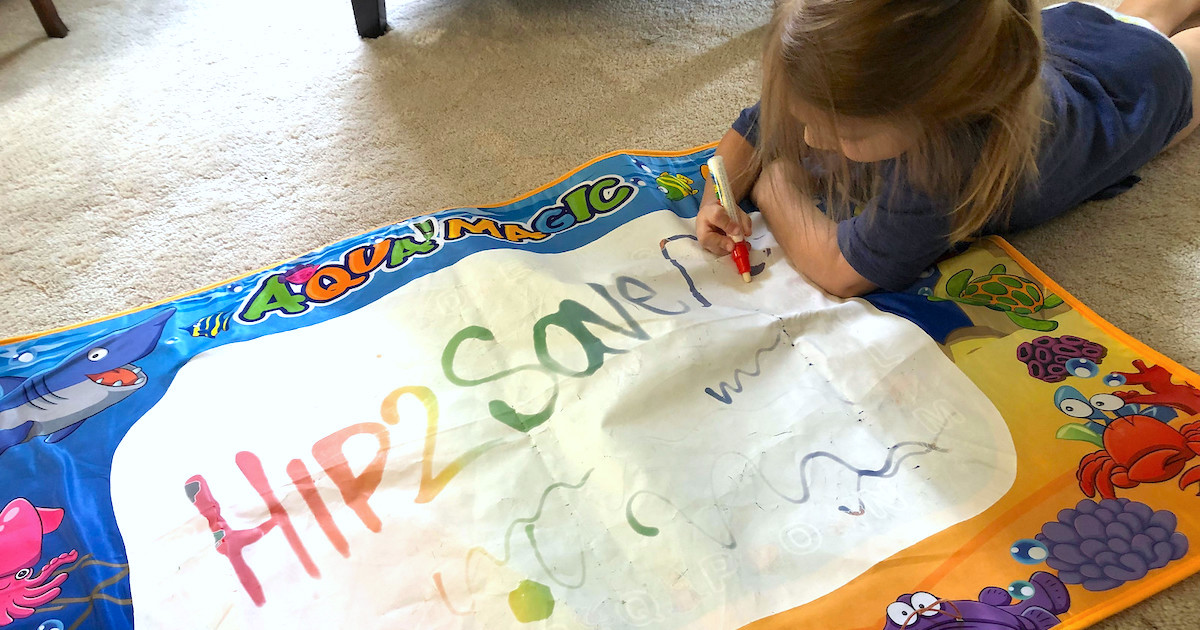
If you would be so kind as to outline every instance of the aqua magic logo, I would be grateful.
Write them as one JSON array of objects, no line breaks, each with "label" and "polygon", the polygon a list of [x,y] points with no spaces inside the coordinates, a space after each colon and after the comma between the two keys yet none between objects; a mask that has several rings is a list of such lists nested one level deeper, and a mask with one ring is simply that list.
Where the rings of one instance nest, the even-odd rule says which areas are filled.
[{"label": "aqua magic logo", "polygon": [[412,223],[414,235],[382,238],[373,243],[355,247],[345,252],[338,261],[277,272],[261,280],[237,314],[238,322],[254,324],[273,314],[286,317],[300,316],[317,306],[332,304],[369,283],[376,272],[401,269],[415,259],[429,256],[440,250],[444,244],[462,240],[471,236],[482,236],[514,244],[543,241],[624,207],[637,195],[637,188],[620,177],[611,175],[578,184],[560,196],[555,204],[539,209],[528,222],[503,222],[492,218],[469,216],[423,218]]}]

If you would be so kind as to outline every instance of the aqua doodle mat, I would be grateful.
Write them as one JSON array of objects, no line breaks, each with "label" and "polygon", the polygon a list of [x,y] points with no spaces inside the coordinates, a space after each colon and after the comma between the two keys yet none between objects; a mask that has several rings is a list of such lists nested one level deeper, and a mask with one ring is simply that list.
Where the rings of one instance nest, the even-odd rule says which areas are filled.
[{"label": "aqua doodle mat", "polygon": [[744,284],[729,261],[703,253],[692,236],[709,146],[680,153],[610,153],[527,195],[499,206],[450,209],[389,225],[234,280],[103,320],[0,343],[0,625],[18,628],[793,628],[1037,630],[1085,627],[1196,572],[1200,477],[1200,378],[1101,320],[1001,239],[986,240],[928,270],[911,290],[832,300],[795,273],[760,222],[751,238],[754,282]]}]

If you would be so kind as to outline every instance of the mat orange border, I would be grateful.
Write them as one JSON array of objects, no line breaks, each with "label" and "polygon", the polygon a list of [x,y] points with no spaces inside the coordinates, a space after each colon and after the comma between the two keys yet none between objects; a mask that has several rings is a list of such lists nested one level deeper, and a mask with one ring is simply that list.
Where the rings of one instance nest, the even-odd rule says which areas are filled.
[{"label": "mat orange border", "polygon": [[[1104,319],[1068,292],[1007,241],[997,236],[990,236],[985,239],[993,242],[1022,267],[1056,295],[1060,297],[1085,319],[1109,335],[1143,356],[1168,369],[1174,376],[1193,386],[1200,388],[1200,375],[1148,346]],[[1077,617],[1073,616],[1054,628],[1058,630],[1076,630],[1088,627],[1123,610],[1131,607],[1199,572],[1200,568],[1200,553],[1195,553],[1192,557],[1174,565],[1161,568],[1152,580],[1149,576],[1121,589],[1120,593],[1091,608]],[[1198,542],[1192,541],[1193,547]]]},{"label": "mat orange border", "polygon": [[[1056,295],[1060,297],[1087,320],[1140,354],[1169,369],[1173,375],[1196,387],[1200,387],[1200,374],[1165,356],[1107,321],[1068,292],[1007,241],[997,236],[990,236],[985,239],[995,244]],[[1185,561],[1162,569],[1152,580],[1144,579],[1126,589],[1116,596],[1078,616],[1074,616],[1055,627],[1063,630],[1078,630],[1092,625],[1116,613],[1131,607],[1199,572],[1200,568],[1200,552]],[[124,310],[110,315],[34,333],[24,334],[0,340],[1,346],[55,333],[74,329],[138,312],[213,289],[270,269],[295,258],[281,259],[274,263],[219,282],[144,305]],[[584,169],[606,159],[622,155],[638,155],[656,157],[680,157],[717,146],[717,141],[686,149],[673,151],[635,150],[615,150],[596,157],[572,169],[561,176],[535,189],[503,202],[471,207],[480,208],[495,208],[512,204],[544,191],[562,182]],[[387,226],[383,225],[323,245],[325,247],[375,231]],[[460,207],[442,207],[433,213],[415,216],[404,221],[416,219]]]}]

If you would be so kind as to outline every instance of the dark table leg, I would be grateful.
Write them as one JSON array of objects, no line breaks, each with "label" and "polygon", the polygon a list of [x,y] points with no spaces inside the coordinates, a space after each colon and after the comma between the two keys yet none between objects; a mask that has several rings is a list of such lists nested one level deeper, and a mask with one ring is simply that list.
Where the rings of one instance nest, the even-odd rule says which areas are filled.
[{"label": "dark table leg", "polygon": [[385,0],[351,0],[358,32],[361,38],[375,38],[381,36],[387,31],[386,12]]},{"label": "dark table leg", "polygon": [[66,36],[68,32],[67,28],[60,18],[57,12],[52,0],[32,0],[32,4],[38,17],[42,24],[46,33],[49,37],[62,38]]}]

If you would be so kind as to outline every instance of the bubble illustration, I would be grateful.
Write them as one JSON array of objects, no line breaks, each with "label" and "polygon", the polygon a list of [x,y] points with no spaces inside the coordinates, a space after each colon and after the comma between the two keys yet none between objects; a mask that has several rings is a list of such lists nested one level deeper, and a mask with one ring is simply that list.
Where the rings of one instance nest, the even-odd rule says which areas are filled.
[{"label": "bubble illustration", "polygon": [[1018,580],[1011,583],[1007,589],[1010,596],[1017,600],[1024,601],[1033,597],[1036,593],[1036,589],[1033,584],[1027,581]]},{"label": "bubble illustration", "polygon": [[1113,387],[1117,387],[1126,384],[1127,380],[1123,375],[1114,372],[1107,375],[1103,378],[1103,381],[1106,386]]},{"label": "bubble illustration", "polygon": [[1099,369],[1097,365],[1089,359],[1081,358],[1075,358],[1067,361],[1065,365],[1068,374],[1082,378],[1091,378],[1095,376],[1099,373]]},{"label": "bubble illustration", "polygon": [[1034,539],[1022,539],[1013,543],[1010,552],[1014,559],[1023,564],[1031,565],[1043,562],[1050,555],[1046,545]]}]

